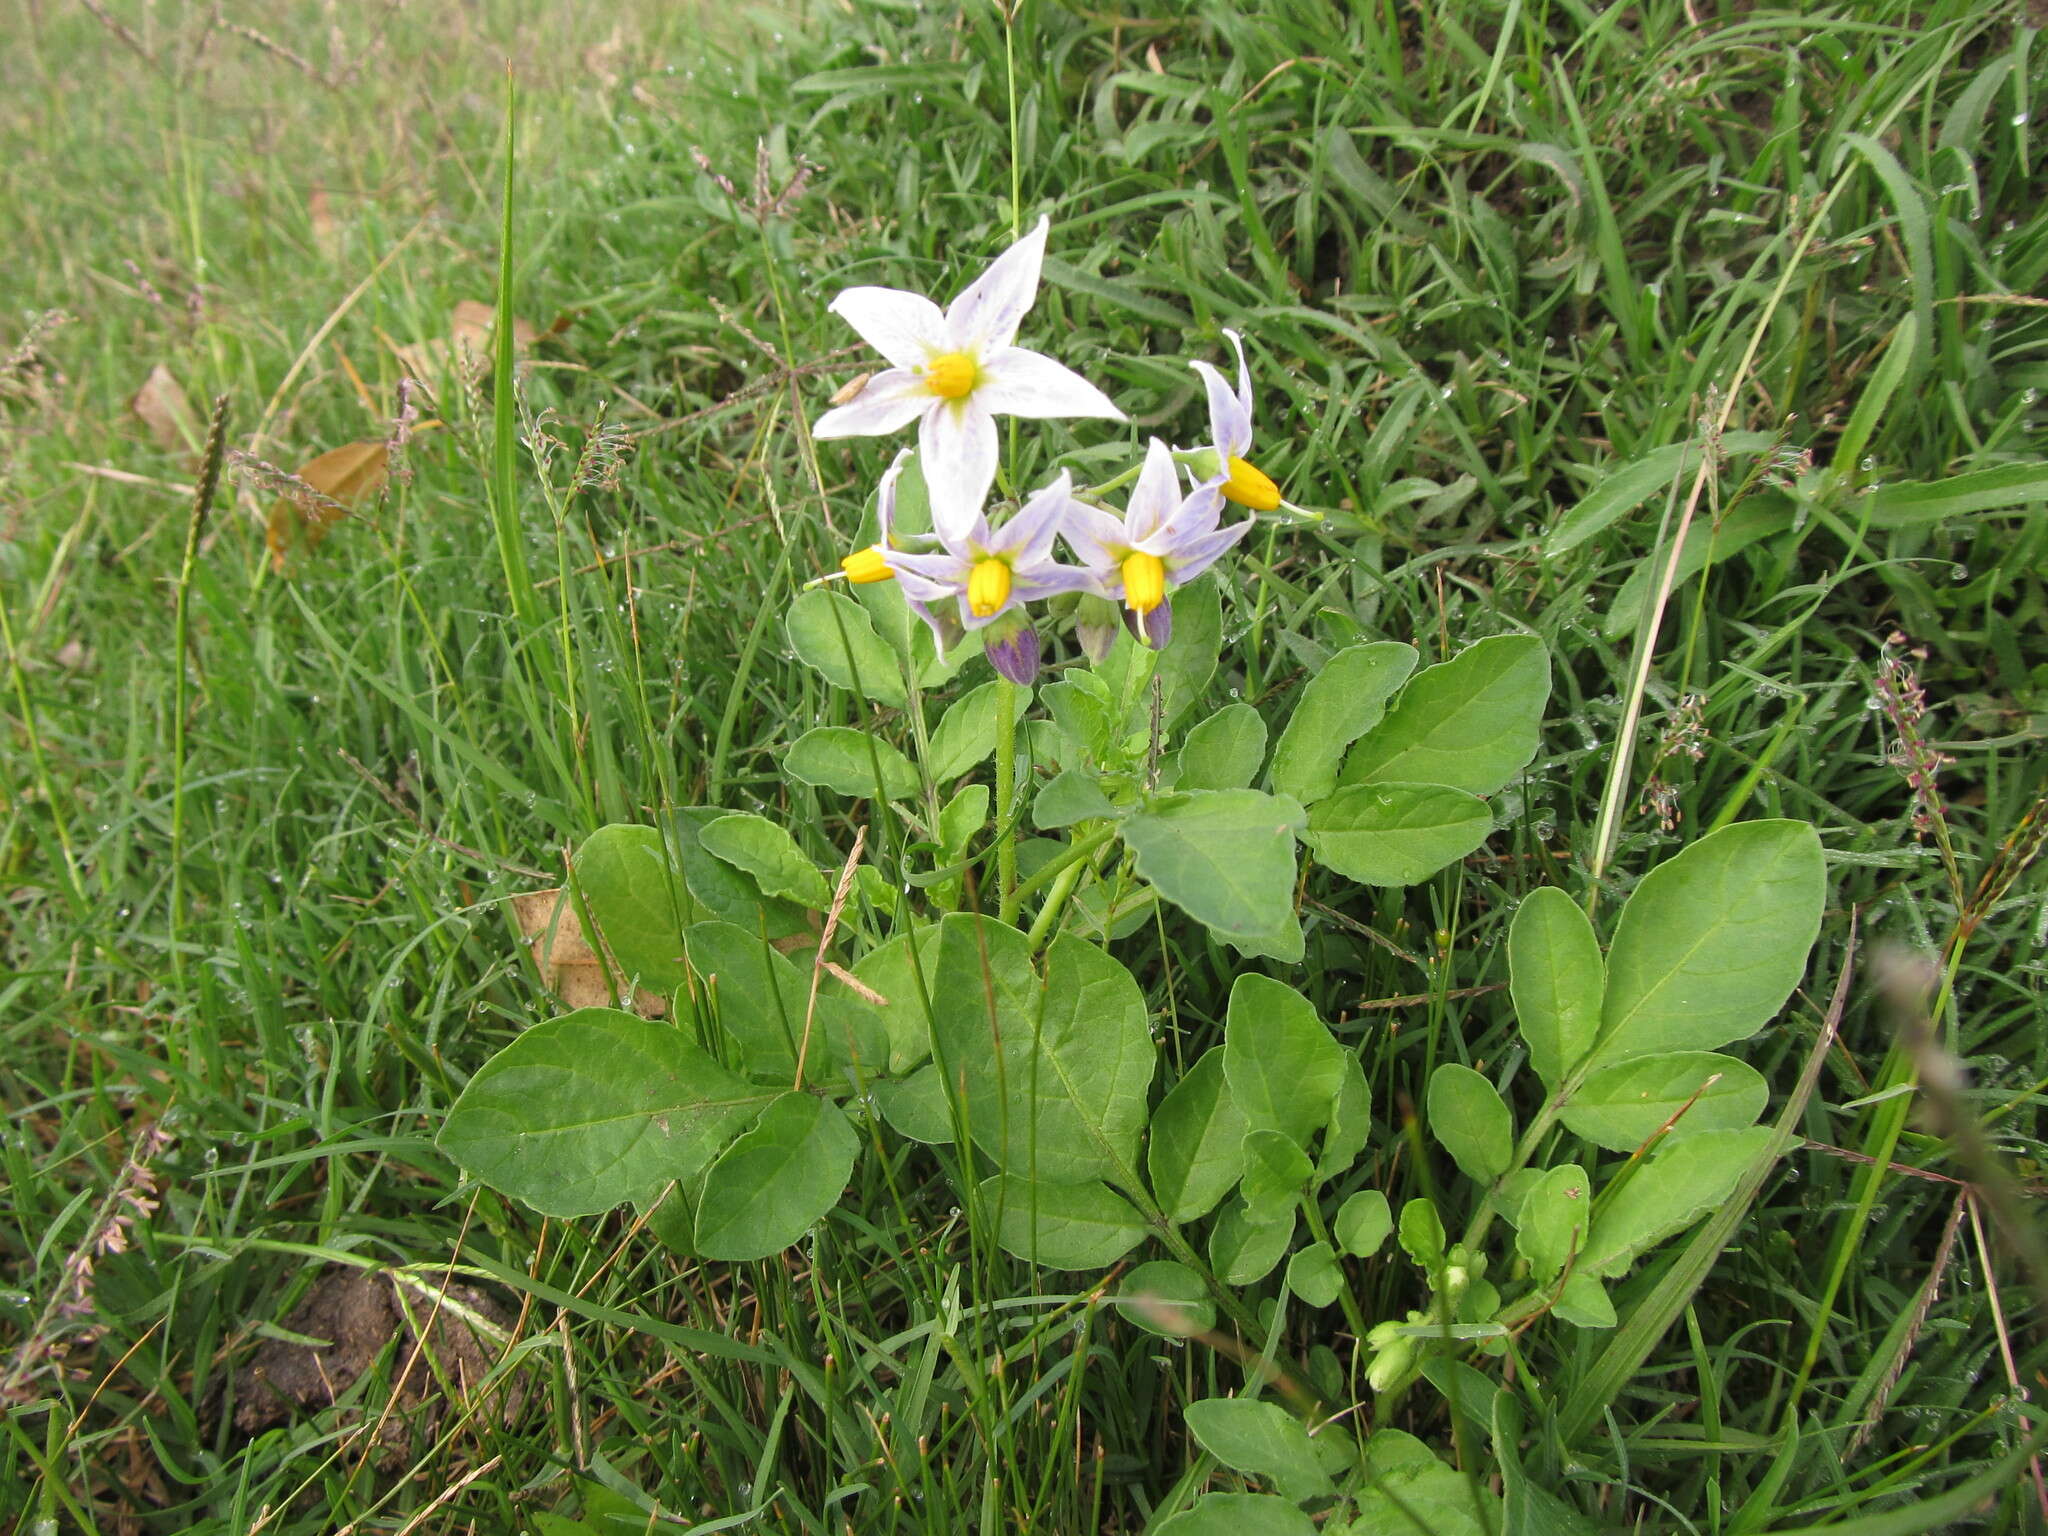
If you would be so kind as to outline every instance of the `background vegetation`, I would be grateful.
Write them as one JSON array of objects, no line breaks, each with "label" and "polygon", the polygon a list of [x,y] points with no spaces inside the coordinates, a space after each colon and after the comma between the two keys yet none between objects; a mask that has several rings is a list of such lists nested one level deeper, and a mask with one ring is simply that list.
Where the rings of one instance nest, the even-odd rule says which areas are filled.
[{"label": "background vegetation", "polygon": [[[790,1531],[1136,1530],[1213,1479],[1178,1410],[1240,1380],[1226,1353],[1166,1344],[974,1238],[940,1159],[896,1142],[804,1248],[760,1265],[685,1264],[630,1220],[551,1224],[460,1180],[432,1139],[466,1073],[552,1004],[507,915],[595,827],[688,804],[770,809],[835,864],[869,814],[789,788],[776,759],[809,726],[866,722],[787,655],[780,609],[852,536],[887,444],[810,444],[802,424],[866,361],[823,304],[849,281],[948,290],[1009,238],[1012,196],[1055,221],[1037,329],[1153,430],[1193,435],[1202,407],[1184,363],[1240,327],[1254,350],[1264,466],[1327,523],[1259,537],[1222,590],[1232,660],[1212,689],[1276,708],[1333,647],[1384,634],[1438,656],[1510,627],[1544,636],[1558,677],[1549,735],[1487,852],[1401,896],[1310,910],[1310,956],[1287,976],[1363,1048],[1390,1199],[1429,1187],[1403,1111],[1440,1060],[1492,1063],[1510,1047],[1500,932],[1526,890],[1583,883],[1640,644],[1635,620],[1682,501],[1647,491],[1591,527],[1616,470],[1714,422],[1768,437],[1740,501],[1699,508],[1699,563],[1662,625],[1607,877],[1616,892],[1701,830],[1741,816],[1810,818],[1830,849],[1834,900],[1805,993],[1748,1058],[1785,1092],[1848,971],[1842,1026],[1793,1156],[1676,1326],[1627,1382],[1591,1380],[1592,1347],[1562,1334],[1536,1353],[1525,1460],[1597,1528],[1682,1531],[2022,1529],[2045,1508],[2033,1475],[1960,1509],[1934,1501],[2021,1444],[2044,1358],[2024,1273],[1999,1217],[2038,1177],[2047,913],[2027,819],[2048,781],[2048,518],[2021,494],[1899,488],[2038,462],[2048,370],[2038,17],[2012,6],[1641,4],[1138,6],[831,4],[758,14],[667,7],[286,7],[268,12],[16,0],[0,62],[0,583],[7,657],[0,762],[0,1079],[5,1091],[0,1510],[88,1531],[597,1530],[697,1522]],[[472,1285],[516,1340],[495,1392],[445,1412],[403,1376],[394,1324],[338,1404],[249,1428],[251,1364],[334,1264]],[[1964,1109],[2004,1168],[1888,1093],[1898,1019],[1868,968],[1886,950],[1939,957]],[[1236,956],[1169,922],[1124,949],[1185,1060],[1212,1044]],[[390,438],[407,374],[441,385],[390,487],[336,519],[281,477],[335,447]],[[446,344],[457,302],[492,299],[509,183],[513,304],[535,331],[519,398],[463,381]],[[190,489],[214,396],[241,460],[186,563]],[[1897,751],[1911,691],[1878,687],[1886,654],[1917,669],[1939,800],[1913,792]],[[1307,1322],[1286,1343],[1344,1394],[1352,1341]],[[1414,1393],[1393,1421],[1449,1448],[1440,1400]],[[1414,1304],[1387,1267],[1359,1297],[1374,1317]],[[1591,1390],[1598,1427],[1568,1439],[1554,1409]],[[508,178],[501,59],[519,86]]]}]

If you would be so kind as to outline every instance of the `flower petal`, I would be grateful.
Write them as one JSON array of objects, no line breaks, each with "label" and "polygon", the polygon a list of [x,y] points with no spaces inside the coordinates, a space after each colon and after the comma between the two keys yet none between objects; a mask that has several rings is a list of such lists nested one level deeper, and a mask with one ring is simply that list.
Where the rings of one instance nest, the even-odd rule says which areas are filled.
[{"label": "flower petal", "polygon": [[1047,562],[1030,569],[1019,568],[1013,571],[1012,595],[1017,601],[1028,602],[1066,593],[1080,591],[1100,594],[1100,584],[1096,573],[1079,568]]},{"label": "flower petal", "polygon": [[1099,572],[1113,572],[1130,549],[1130,542],[1123,522],[1108,512],[1077,499],[1070,506],[1060,531],[1068,546],[1083,563]]},{"label": "flower petal", "polygon": [[1225,327],[1223,333],[1230,341],[1237,355],[1238,363],[1237,398],[1247,419],[1253,414],[1253,403],[1248,368],[1241,336],[1237,331]]},{"label": "flower petal", "polygon": [[876,286],[866,286],[844,289],[828,306],[898,369],[922,369],[934,353],[944,351],[946,334],[944,315],[933,301],[917,293]]},{"label": "flower petal", "polygon": [[1150,440],[1145,461],[1129,499],[1124,521],[1128,536],[1133,543],[1141,542],[1159,530],[1179,511],[1181,504],[1176,467],[1166,444],[1156,437]]},{"label": "flower petal", "polygon": [[999,439],[992,416],[971,396],[958,401],[935,400],[924,413],[920,425],[920,453],[929,492],[935,530],[947,547],[963,551],[979,527],[981,541],[987,537],[982,511],[995,477]]},{"label": "flower petal", "polygon": [[1016,566],[1034,565],[1046,560],[1071,502],[1071,473],[1063,470],[1055,480],[1034,494],[1005,525],[994,533],[989,546],[992,551],[1012,552]]},{"label": "flower petal", "polygon": [[889,546],[896,505],[897,484],[913,454],[913,449],[906,447],[899,451],[879,482],[877,493],[877,515],[879,531],[879,544]]},{"label": "flower petal", "polygon": [[1035,680],[1039,669],[1040,645],[1036,630],[1027,624],[1013,634],[986,644],[984,653],[999,674],[1014,684],[1029,687]]},{"label": "flower petal", "polygon": [[896,574],[906,597],[915,601],[934,602],[964,594],[968,572],[968,562],[950,554],[912,554],[894,550],[884,550],[883,559]]},{"label": "flower petal", "polygon": [[1154,533],[1147,543],[1148,551],[1159,553],[1166,551],[1150,548],[1163,540],[1170,546],[1177,546],[1211,531],[1217,526],[1225,499],[1219,484],[1206,483],[1192,488],[1181,501],[1180,505]]},{"label": "flower petal", "polygon": [[1035,299],[1050,219],[1043,216],[1033,230],[1006,250],[977,280],[959,294],[945,312],[949,349],[967,350],[982,358],[1008,346]]},{"label": "flower petal", "polygon": [[1254,519],[1247,519],[1239,523],[1213,531],[1183,543],[1166,559],[1169,577],[1177,585],[1185,585],[1198,577],[1224,553],[1241,539],[1254,525]]},{"label": "flower petal", "polygon": [[1203,379],[1208,399],[1212,441],[1220,458],[1227,464],[1228,458],[1244,455],[1251,445],[1251,420],[1222,375],[1206,362],[1197,361],[1189,364]]},{"label": "flower petal", "polygon": [[883,435],[896,431],[917,418],[933,398],[920,379],[903,369],[889,369],[875,376],[855,399],[845,405],[826,411],[812,426],[812,437],[823,439]]},{"label": "flower petal", "polygon": [[1006,347],[985,358],[981,364],[981,379],[975,391],[977,400],[990,412],[1037,419],[1086,417],[1125,420],[1124,414],[1103,392],[1076,373],[1043,354],[1017,347]]}]

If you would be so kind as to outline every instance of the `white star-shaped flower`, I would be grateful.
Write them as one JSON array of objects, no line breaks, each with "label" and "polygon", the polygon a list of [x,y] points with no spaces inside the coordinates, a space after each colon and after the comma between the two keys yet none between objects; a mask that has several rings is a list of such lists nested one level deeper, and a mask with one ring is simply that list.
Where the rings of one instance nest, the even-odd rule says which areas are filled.
[{"label": "white star-shaped flower", "polygon": [[812,429],[817,438],[886,435],[918,420],[920,459],[931,497],[935,530],[944,538],[960,539],[979,517],[995,476],[998,448],[996,414],[1042,419],[1085,417],[1124,420],[1123,413],[1095,386],[1046,355],[1010,344],[1036,295],[1050,220],[1043,217],[1032,231],[1008,249],[943,311],[923,295],[882,287],[854,287],[841,292],[829,306],[893,365],[873,378],[853,401],[823,414]]}]

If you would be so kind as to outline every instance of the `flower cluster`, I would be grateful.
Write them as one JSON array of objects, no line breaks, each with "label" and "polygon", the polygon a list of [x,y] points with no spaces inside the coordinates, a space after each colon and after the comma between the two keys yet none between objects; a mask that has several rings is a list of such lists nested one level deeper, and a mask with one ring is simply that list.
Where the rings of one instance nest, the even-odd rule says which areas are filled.
[{"label": "flower cluster", "polygon": [[[943,309],[919,294],[879,287],[848,288],[829,306],[891,363],[848,402],[824,413],[812,430],[820,438],[889,434],[918,422],[917,459],[929,493],[935,549],[911,549],[894,531],[897,484],[912,455],[903,449],[885,474],[878,490],[879,542],[844,559],[841,574],[855,582],[895,580],[944,648],[968,630],[986,630],[986,651],[999,673],[1029,683],[1038,668],[1039,642],[1024,605],[1065,593],[1119,606],[1132,632],[1156,649],[1171,638],[1170,592],[1195,579],[1250,530],[1253,518],[1222,524],[1226,503],[1267,514],[1286,505],[1273,481],[1249,462],[1253,401],[1241,339],[1227,330],[1239,361],[1235,388],[1208,362],[1193,362],[1208,391],[1212,443],[1182,452],[1152,438],[1121,517],[1063,471],[997,527],[986,513],[999,456],[995,417],[1127,419],[1101,390],[1050,357],[1012,344],[1035,299],[1050,221],[1043,219]],[[1054,553],[1061,542],[1077,563],[1062,563]]]}]

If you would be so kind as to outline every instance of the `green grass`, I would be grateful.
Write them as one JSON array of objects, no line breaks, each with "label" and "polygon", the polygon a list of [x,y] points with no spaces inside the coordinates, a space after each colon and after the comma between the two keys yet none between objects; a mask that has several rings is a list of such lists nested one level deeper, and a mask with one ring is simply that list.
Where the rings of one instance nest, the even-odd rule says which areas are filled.
[{"label": "green grass", "polygon": [[[0,596],[9,619],[0,765],[0,1078],[5,1090],[0,1511],[86,1531],[542,1530],[541,1515],[638,1510],[785,1532],[1130,1531],[1229,1478],[1185,1438],[1180,1408],[1243,1380],[1230,1354],[1137,1333],[1068,1277],[1010,1261],[963,1216],[948,1154],[877,1135],[841,1208],[781,1262],[687,1263],[628,1218],[548,1223],[461,1179],[432,1139],[467,1074],[551,1005],[505,914],[596,827],[699,803],[773,812],[835,867],[861,824],[893,876],[904,830],[784,780],[778,758],[811,725],[877,722],[789,655],[780,609],[849,545],[892,443],[812,444],[801,426],[865,360],[824,302],[854,281],[952,291],[1039,210],[1055,220],[1047,284],[1029,333],[1113,391],[1143,433],[1193,435],[1202,409],[1185,357],[1219,357],[1225,324],[1252,344],[1262,463],[1323,526],[1258,534],[1221,582],[1230,648],[1211,690],[1280,717],[1304,675],[1354,637],[1412,639],[1430,659],[1509,628],[1543,635],[1557,675],[1547,739],[1485,853],[1404,894],[1311,885],[1309,958],[1286,973],[1361,1050],[1377,1115],[1369,1180],[1398,1203],[1432,1176],[1401,1144],[1404,1111],[1440,1061],[1498,1064],[1512,1048],[1502,924],[1531,887],[1585,891],[1641,638],[1609,615],[1669,546],[1689,471],[1562,555],[1545,537],[1620,468],[1715,417],[1779,441],[1754,542],[1720,550],[1664,612],[1600,902],[1720,819],[1812,819],[1833,855],[1830,915],[1803,994],[1746,1057],[1789,1093],[1845,965],[1857,973],[1793,1152],[1669,1331],[1617,1382],[1586,1333],[1532,1332],[1519,1362],[1530,1474],[1603,1530],[2030,1530],[2041,1513],[2026,1477],[1950,1513],[1930,1504],[2020,1445],[2045,1363],[2034,1299],[1990,1210],[1944,1235],[1966,1182],[1998,1179],[1884,1086],[1898,1021],[1868,975],[1887,947],[1948,956],[1945,1026],[1996,1154],[2030,1192],[2042,1162],[2044,886],[2036,868],[1965,923],[1968,893],[2048,785],[2048,521],[2039,502],[1886,527],[1884,489],[2039,459],[2048,385],[2041,39],[2018,8],[1835,6],[1464,4],[1452,7],[1144,5],[1119,14],[1022,0],[1008,51],[1001,11],[860,4],[708,19],[647,5],[601,24],[503,6],[346,18],[337,51],[313,6],[265,23],[321,80],[237,33],[205,33],[205,7],[119,7],[149,64],[84,9],[29,6],[0,65],[1,356],[43,311],[72,315],[0,382]],[[471,1276],[510,1304],[526,1403],[409,1425],[389,1458],[364,1453],[402,1362],[388,1355],[339,1405],[249,1438],[232,1427],[249,1357],[331,1262]],[[452,303],[495,294],[501,248],[512,309],[546,329],[521,395],[451,392],[409,455],[415,477],[276,572],[263,537],[271,493],[231,475],[182,584],[190,456],[155,445],[125,403],[162,362],[194,403],[228,397],[228,442],[288,468],[388,427],[401,343],[444,335]],[[139,1132],[165,1128],[160,1209],[96,1267],[96,1338],[13,1375]],[[1173,919],[1118,945],[1161,1018],[1170,1073],[1214,1043],[1237,956]],[[1873,679],[1895,627],[1919,646],[1961,892],[1912,820]],[[1304,1313],[1280,1342],[1338,1406],[1356,1401],[1354,1341]],[[775,185],[818,167],[784,215],[756,222],[697,168],[696,150],[747,190],[760,141]],[[598,410],[635,436],[616,489],[571,483]],[[1356,1275],[1369,1319],[1415,1306],[1411,1273],[1386,1263]],[[1441,1400],[1415,1392],[1388,1419],[1449,1450]],[[1057,427],[1021,436],[1020,487],[1075,441]],[[500,49],[515,61],[519,160],[506,162]],[[1694,695],[1703,756],[1659,755]],[[1654,1263],[1617,1295],[1625,1313],[1658,1293]],[[1113,472],[1125,446],[1059,461]],[[1654,771],[1676,824],[1642,805]]]}]

